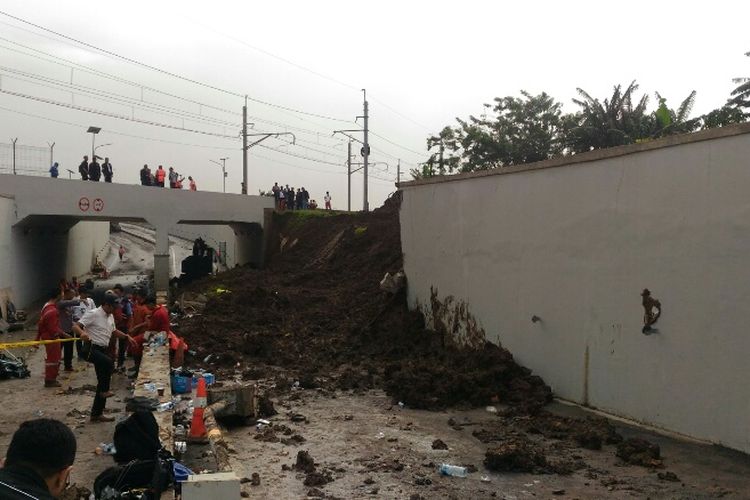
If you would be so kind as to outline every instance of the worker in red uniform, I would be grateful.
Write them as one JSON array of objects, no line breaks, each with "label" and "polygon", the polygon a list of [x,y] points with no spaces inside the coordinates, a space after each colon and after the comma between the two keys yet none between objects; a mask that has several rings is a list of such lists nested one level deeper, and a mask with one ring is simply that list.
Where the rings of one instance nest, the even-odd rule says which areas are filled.
[{"label": "worker in red uniform", "polygon": [[[152,313],[148,330],[159,332],[167,332],[167,336],[169,344],[170,354],[170,359],[172,367],[176,367],[183,366],[184,360],[184,354],[188,347],[185,341],[178,337],[171,329],[168,309],[162,304],[158,304],[154,309]],[[153,299],[148,300],[153,303]]]},{"label": "worker in red uniform", "polygon": [[[48,293],[47,301],[43,307],[40,318],[38,322],[38,332],[35,340],[54,340],[60,338],[67,338],[70,336],[61,330],[59,320],[59,314],[57,304],[60,298],[61,292],[60,288],[55,288]],[[62,352],[61,343],[55,343],[45,344],[46,356],[45,362],[44,387],[60,387],[61,385],[57,380]]]},{"label": "worker in red uniform", "polygon": [[135,365],[132,371],[129,375],[130,378],[136,378],[142,359],[145,340],[145,334],[150,322],[151,310],[146,304],[146,298],[141,290],[133,290],[133,310],[128,331],[129,335],[135,339],[136,344],[131,344],[128,351],[134,360]]}]

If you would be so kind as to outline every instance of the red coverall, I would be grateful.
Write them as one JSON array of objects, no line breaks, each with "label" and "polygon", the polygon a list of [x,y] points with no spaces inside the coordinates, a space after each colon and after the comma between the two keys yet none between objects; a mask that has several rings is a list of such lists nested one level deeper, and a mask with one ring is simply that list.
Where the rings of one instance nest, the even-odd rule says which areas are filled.
[{"label": "red coverall", "polygon": [[169,348],[173,357],[173,362],[174,366],[182,366],[184,358],[184,353],[188,348],[187,343],[175,335],[170,328],[169,314],[167,308],[162,305],[158,305],[154,311],[150,320],[149,330],[159,332],[164,331],[168,333]]},{"label": "red coverall", "polygon": [[[56,303],[47,303],[43,308],[40,319],[38,323],[38,331],[36,340],[52,340],[56,339],[60,336],[61,332],[59,325],[59,315]],[[55,381],[59,373],[59,366],[61,358],[62,350],[60,343],[45,344],[46,355],[45,364],[45,373],[44,377],[45,381]]]}]

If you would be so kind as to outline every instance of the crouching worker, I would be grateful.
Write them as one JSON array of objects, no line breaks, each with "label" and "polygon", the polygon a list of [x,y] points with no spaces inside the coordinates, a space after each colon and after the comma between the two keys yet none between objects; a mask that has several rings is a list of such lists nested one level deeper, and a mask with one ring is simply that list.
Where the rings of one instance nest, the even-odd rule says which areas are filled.
[{"label": "crouching worker", "polygon": [[62,422],[51,419],[37,419],[24,422],[13,435],[0,471],[0,498],[7,500],[51,500],[60,498],[68,483],[76,453],[76,440],[72,431]]},{"label": "crouching worker", "polygon": [[[171,367],[180,367],[184,365],[184,355],[188,348],[187,343],[172,331],[171,328],[168,309],[162,303],[154,308],[153,312],[150,319],[149,330],[157,332],[167,332],[167,336],[170,350],[170,361]],[[155,301],[152,297],[148,297],[147,302],[150,306],[154,305]]]},{"label": "crouching worker", "polygon": [[123,339],[127,339],[130,345],[134,345],[136,340],[115,328],[113,313],[117,305],[117,297],[112,291],[107,291],[105,295],[101,306],[86,313],[73,327],[74,332],[78,334],[83,342],[83,357],[94,365],[97,379],[97,390],[95,395],[90,418],[91,422],[109,422],[114,421],[113,417],[102,415],[106,404],[106,399],[114,395],[110,390],[111,377],[114,369],[114,360],[109,354],[109,347],[112,336]]}]

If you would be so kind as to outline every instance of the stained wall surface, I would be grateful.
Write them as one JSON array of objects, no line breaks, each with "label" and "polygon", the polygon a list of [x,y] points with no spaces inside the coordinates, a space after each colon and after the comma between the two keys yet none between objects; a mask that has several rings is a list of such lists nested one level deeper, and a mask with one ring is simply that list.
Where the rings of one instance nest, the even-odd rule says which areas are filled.
[{"label": "stained wall surface", "polygon": [[[405,269],[411,306],[422,308],[432,322],[431,293],[439,303],[450,305],[439,312],[456,323],[458,335],[466,335],[463,306],[489,340],[504,345],[522,363],[543,377],[558,396],[686,435],[750,452],[750,214],[750,129],[747,125],[622,148],[478,175],[402,184],[403,200],[400,215]],[[659,332],[648,336],[641,333],[644,313],[640,293],[646,287],[662,302],[663,313],[656,326]]]}]

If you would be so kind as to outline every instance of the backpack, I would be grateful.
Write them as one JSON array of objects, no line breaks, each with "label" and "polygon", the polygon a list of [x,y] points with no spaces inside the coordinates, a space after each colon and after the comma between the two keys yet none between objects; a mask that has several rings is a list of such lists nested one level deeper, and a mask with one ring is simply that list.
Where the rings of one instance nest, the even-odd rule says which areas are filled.
[{"label": "backpack", "polygon": [[142,408],[137,410],[126,419],[115,426],[113,441],[116,451],[114,458],[118,464],[128,463],[134,460],[153,460],[161,448],[158,425],[151,411]]},{"label": "backpack", "polygon": [[94,493],[96,499],[116,500],[158,500],[163,492],[171,485],[172,479],[170,459],[156,457],[149,460],[134,460],[126,464],[110,467],[98,475],[94,483]]}]

